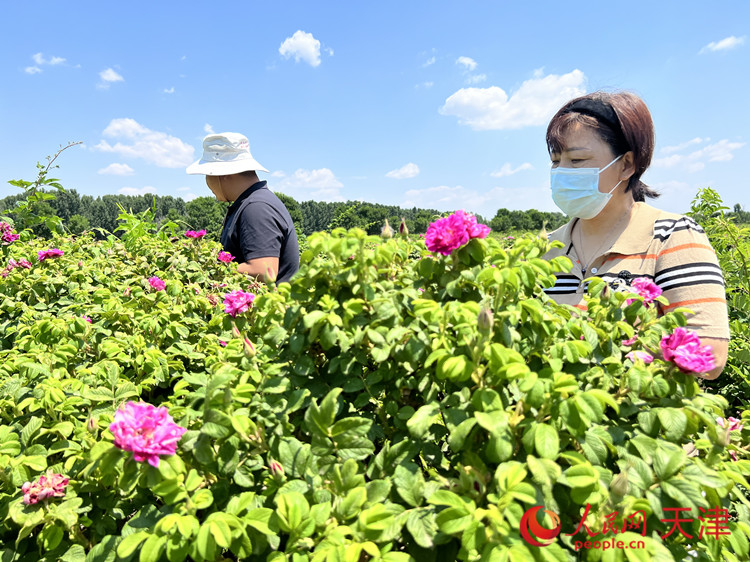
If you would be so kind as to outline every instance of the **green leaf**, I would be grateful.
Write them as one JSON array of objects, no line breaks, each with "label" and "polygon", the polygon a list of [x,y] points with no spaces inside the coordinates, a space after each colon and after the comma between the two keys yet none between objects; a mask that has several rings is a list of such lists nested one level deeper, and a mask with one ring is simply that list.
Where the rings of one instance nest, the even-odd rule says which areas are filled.
[{"label": "green leaf", "polygon": [[195,545],[199,554],[206,560],[215,560],[217,553],[217,546],[211,530],[210,524],[204,522],[199,531],[196,540]]},{"label": "green leaf", "polygon": [[424,508],[420,508],[411,511],[406,521],[406,528],[412,536],[417,544],[423,548],[430,549],[434,548],[434,540],[438,531],[435,513],[430,509]]},{"label": "green leaf", "polygon": [[191,499],[193,504],[196,509],[204,509],[210,506],[213,502],[213,495],[211,491],[207,489],[203,488],[196,491],[193,495]]},{"label": "green leaf", "polygon": [[458,452],[463,449],[466,439],[477,422],[476,418],[468,418],[460,423],[455,427],[451,429],[448,441],[450,447],[454,452]]},{"label": "green leaf", "polygon": [[678,441],[683,435],[687,426],[687,417],[682,410],[675,408],[660,408],[656,411],[660,423],[665,432],[665,437],[671,441]]},{"label": "green leaf", "polygon": [[675,477],[661,483],[662,491],[677,502],[680,507],[690,507],[694,509],[694,514],[698,513],[697,507],[708,507],[706,500],[702,495],[698,482],[691,482],[683,478]]},{"label": "green leaf", "polygon": [[590,463],[586,463],[570,467],[563,474],[564,477],[561,483],[565,484],[574,489],[582,489],[594,486],[598,480],[598,474],[594,468]]},{"label": "green leaf", "polygon": [[32,417],[28,422],[24,428],[21,433],[21,442],[24,446],[28,446],[34,436],[37,432],[43,425],[43,418]]},{"label": "green leaf", "polygon": [[305,414],[305,421],[310,431],[316,433],[321,436],[326,437],[330,435],[330,428],[334,423],[336,412],[338,408],[337,398],[342,391],[342,388],[334,388],[324,397],[319,407],[313,399]]},{"label": "green leaf", "polygon": [[424,438],[438,413],[439,415],[440,409],[438,403],[432,402],[420,407],[407,422],[407,426],[412,436],[418,439]]},{"label": "green leaf", "polygon": [[107,535],[89,551],[85,558],[86,562],[114,562],[116,559],[116,547],[119,537],[112,535]]},{"label": "green leaf", "polygon": [[254,528],[263,534],[269,536],[277,534],[269,528],[269,521],[273,514],[273,510],[269,508],[253,508],[248,510],[242,519],[248,525]]},{"label": "green leaf", "polygon": [[341,521],[346,521],[356,517],[367,500],[367,489],[363,486],[350,490],[336,509],[336,512]]},{"label": "green leaf", "polygon": [[142,544],[139,556],[139,562],[159,562],[162,553],[166,546],[167,536],[162,536],[152,535]]},{"label": "green leaf", "polygon": [[439,360],[436,375],[438,379],[442,380],[446,379],[455,382],[461,382],[469,379],[469,378],[476,367],[475,364],[462,354],[457,356],[444,357]]},{"label": "green leaf", "polygon": [[442,532],[449,535],[455,535],[464,531],[473,520],[473,514],[469,512],[463,507],[459,508],[455,507],[451,507],[441,511],[436,518],[437,525]]},{"label": "green leaf", "polygon": [[209,522],[211,532],[217,545],[222,548],[229,548],[232,541],[231,530],[226,521],[220,519],[216,519]]},{"label": "green leaf", "polygon": [[425,481],[420,469],[412,462],[407,465],[401,465],[397,467],[394,473],[393,481],[397,491],[407,504],[413,507],[417,507],[422,503],[425,486]]},{"label": "green leaf", "polygon": [[560,448],[560,444],[558,432],[551,426],[546,424],[537,424],[534,439],[535,450],[540,457],[550,459],[555,459],[559,453]]},{"label": "green leaf", "polygon": [[275,500],[277,507],[276,512],[281,528],[286,532],[290,532],[296,529],[309,514],[309,504],[306,498],[300,492],[289,492],[276,496]]},{"label": "green leaf", "polygon": [[671,449],[667,449],[660,447],[654,452],[653,459],[653,464],[654,470],[658,478],[663,481],[669,479],[674,475],[684,466],[687,461],[687,456],[683,449],[679,448]]},{"label": "green leaf", "polygon": [[127,536],[118,544],[117,551],[118,557],[123,558],[129,558],[136,550],[149,536],[149,531],[138,531]]}]

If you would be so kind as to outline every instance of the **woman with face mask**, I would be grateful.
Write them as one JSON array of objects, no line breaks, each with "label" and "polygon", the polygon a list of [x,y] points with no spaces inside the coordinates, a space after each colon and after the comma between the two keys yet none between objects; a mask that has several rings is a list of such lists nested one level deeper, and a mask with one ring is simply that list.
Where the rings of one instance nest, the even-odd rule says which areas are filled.
[{"label": "woman with face mask", "polygon": [[679,307],[690,308],[695,314],[687,316],[688,328],[697,332],[703,344],[712,345],[716,368],[702,376],[712,379],[718,376],[726,362],[729,331],[723,276],[714,251],[701,227],[688,217],[659,210],[645,203],[645,199],[659,196],[639,179],[650,165],[654,146],[654,130],[650,113],[643,100],[631,93],[611,93],[597,92],[570,101],[559,110],[549,123],[546,140],[552,162],[551,177],[552,198],[558,207],[572,219],[567,224],[550,234],[550,240],[562,241],[565,247],[551,250],[545,257],[549,259],[563,255],[571,259],[574,267],[569,273],[558,273],[555,285],[544,291],[557,302],[584,308],[584,295],[588,277],[600,277],[615,290],[630,291],[631,282],[639,277],[649,279],[661,288],[669,303],[660,313]]}]

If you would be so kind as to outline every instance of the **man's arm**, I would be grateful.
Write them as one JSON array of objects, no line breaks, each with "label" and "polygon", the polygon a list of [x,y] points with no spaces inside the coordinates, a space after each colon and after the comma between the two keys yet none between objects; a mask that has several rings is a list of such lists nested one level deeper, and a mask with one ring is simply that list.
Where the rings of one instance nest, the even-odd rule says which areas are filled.
[{"label": "man's arm", "polygon": [[260,281],[275,280],[277,276],[279,264],[279,257],[262,257],[249,260],[247,262],[239,264],[237,268],[238,272],[243,273],[255,278],[256,281]]},{"label": "man's arm", "polygon": [[274,209],[264,202],[254,202],[244,207],[238,225],[240,243],[246,262],[238,264],[238,271],[248,275],[261,282],[268,278],[275,280],[278,274],[283,234],[277,222]]}]

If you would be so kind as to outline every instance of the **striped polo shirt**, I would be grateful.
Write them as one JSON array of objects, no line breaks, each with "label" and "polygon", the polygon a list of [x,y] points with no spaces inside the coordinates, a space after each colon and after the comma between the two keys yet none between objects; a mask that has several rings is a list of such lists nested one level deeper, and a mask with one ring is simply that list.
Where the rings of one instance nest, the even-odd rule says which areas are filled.
[{"label": "striped polo shirt", "polygon": [[659,308],[660,315],[677,307],[686,307],[693,311],[694,315],[686,314],[688,327],[703,337],[729,339],[729,330],[724,279],[714,251],[703,229],[691,218],[658,210],[642,202],[636,202],[625,230],[620,236],[604,242],[603,248],[609,248],[589,263],[588,271],[584,274],[571,237],[577,218],[549,234],[550,241],[559,240],[565,247],[552,249],[545,256],[546,260],[561,256],[567,256],[573,263],[572,271],[557,273],[554,286],[544,290],[552,299],[559,303],[585,308],[584,297],[588,277],[600,277],[615,290],[627,292],[633,279],[644,277],[654,281],[663,291],[662,295],[669,301],[669,305]]}]

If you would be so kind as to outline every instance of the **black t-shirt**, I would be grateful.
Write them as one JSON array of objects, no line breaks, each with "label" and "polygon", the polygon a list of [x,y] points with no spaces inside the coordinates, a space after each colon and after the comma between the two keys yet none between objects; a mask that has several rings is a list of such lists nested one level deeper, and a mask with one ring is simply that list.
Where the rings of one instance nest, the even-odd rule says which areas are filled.
[{"label": "black t-shirt", "polygon": [[256,183],[243,192],[228,209],[221,235],[221,242],[225,250],[233,255],[240,264],[252,259],[267,257],[279,257],[279,270],[277,276],[277,283],[287,281],[299,270],[299,246],[294,224],[288,211],[279,198],[266,187],[266,180]]}]

